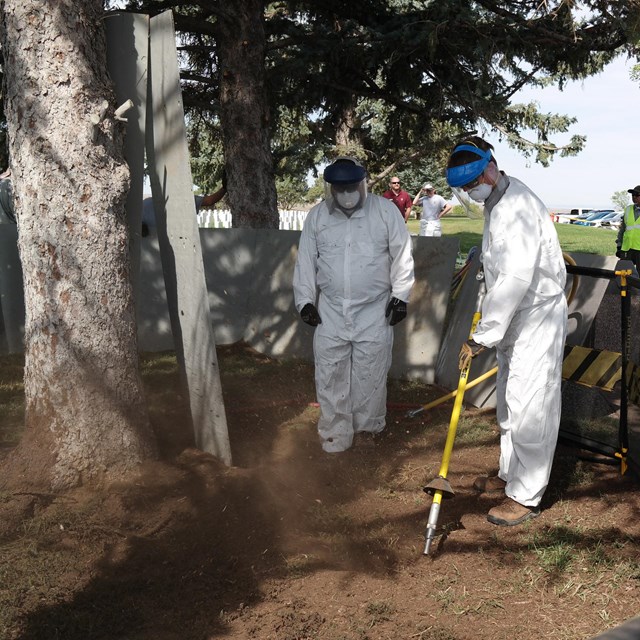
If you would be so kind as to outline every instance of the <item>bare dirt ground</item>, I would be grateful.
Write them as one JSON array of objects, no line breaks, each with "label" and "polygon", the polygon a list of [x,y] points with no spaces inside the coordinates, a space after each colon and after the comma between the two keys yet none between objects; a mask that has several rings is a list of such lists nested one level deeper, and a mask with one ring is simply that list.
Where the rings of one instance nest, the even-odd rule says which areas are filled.
[{"label": "bare dirt ground", "polygon": [[175,396],[177,381],[173,359],[166,357],[145,363],[145,375],[153,421],[162,447],[164,461],[148,465],[139,480],[100,491],[82,489],[62,495],[0,494],[0,517],[4,517],[0,553],[0,639],[203,640],[211,639],[338,640],[408,639],[429,640],[586,640],[638,613],[640,598],[640,502],[635,484],[616,467],[579,460],[573,451],[559,448],[542,516],[520,527],[505,529],[488,524],[484,515],[499,499],[478,496],[471,487],[475,477],[495,469],[498,451],[494,413],[467,409],[462,416],[448,476],[457,495],[442,504],[441,531],[432,556],[423,556],[424,532],[431,499],[421,488],[438,473],[452,405],[448,404],[413,419],[406,416],[407,408],[439,396],[441,391],[414,383],[390,384],[388,430],[376,444],[335,455],[323,454],[317,441],[312,367],[308,364],[274,362],[239,344],[219,351],[234,463],[229,469],[194,448],[185,425],[183,401]]}]

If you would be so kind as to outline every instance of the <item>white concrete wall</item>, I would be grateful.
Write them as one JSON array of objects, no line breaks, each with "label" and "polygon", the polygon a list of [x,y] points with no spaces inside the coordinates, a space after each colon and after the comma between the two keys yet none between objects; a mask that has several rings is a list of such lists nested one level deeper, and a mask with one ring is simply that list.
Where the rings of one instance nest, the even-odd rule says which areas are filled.
[{"label": "white concrete wall", "polygon": [[[312,359],[313,329],[301,322],[293,304],[292,277],[300,231],[288,231],[239,229],[200,229],[200,233],[211,318],[216,344],[223,345],[243,340],[258,350],[273,357]],[[449,297],[449,289],[459,244],[455,239],[413,237],[416,283],[410,302],[408,318],[395,328],[394,357],[391,374],[399,378],[416,378],[431,383],[435,378],[435,369]],[[157,238],[142,238],[138,322],[139,346],[144,352],[174,349]],[[0,326],[0,351],[21,351],[24,314],[20,265],[15,240],[15,227],[3,225],[10,230],[6,235],[0,226],[0,239],[5,238],[0,271],[0,289],[4,331]],[[8,327],[12,331],[8,340]]]},{"label": "white concrete wall", "polygon": [[[258,350],[274,357],[298,357],[311,360],[313,329],[301,322],[293,304],[292,281],[299,231],[232,229],[199,229],[201,239],[211,318],[216,344],[222,345],[244,340]],[[395,328],[394,358],[391,373],[397,378],[417,378],[429,383],[436,382],[446,388],[456,388],[458,379],[457,358],[459,346],[467,337],[477,290],[474,265],[450,313],[446,339],[442,335],[449,296],[450,283],[458,248],[457,241],[450,238],[413,237],[416,268],[416,283],[409,306],[409,318]],[[157,238],[142,238],[138,331],[140,349],[144,351],[173,350],[173,344]],[[16,226],[0,225],[0,304],[2,311],[0,326],[0,352],[17,352],[21,350],[24,318],[21,272],[16,243]],[[594,318],[607,282],[583,277],[570,310],[568,344],[581,344]],[[491,406],[495,403],[493,379],[466,393],[467,400],[478,406]],[[610,269],[615,267],[616,259],[575,253],[574,257],[579,265]],[[472,378],[496,365],[492,350],[475,360]]]},{"label": "white concrete wall", "polygon": [[[293,303],[292,280],[300,231],[251,230],[247,229],[201,229],[200,233],[209,295],[210,309],[216,344],[228,344],[243,340],[258,350],[273,357],[296,357],[311,360],[313,329],[301,322]],[[450,238],[431,238],[413,237],[417,283],[410,299],[408,319],[395,328],[394,358],[391,373],[395,377],[417,378],[433,383],[449,295],[449,289],[459,242]],[[173,348],[161,271],[159,267],[159,252],[156,240],[148,237],[142,245],[140,307],[144,312],[139,320],[140,350],[168,350]]]}]

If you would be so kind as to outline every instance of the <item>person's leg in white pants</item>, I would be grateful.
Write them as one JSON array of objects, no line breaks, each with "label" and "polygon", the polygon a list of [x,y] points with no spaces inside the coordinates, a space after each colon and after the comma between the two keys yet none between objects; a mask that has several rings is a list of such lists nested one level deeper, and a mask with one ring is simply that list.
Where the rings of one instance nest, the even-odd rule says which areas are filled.
[{"label": "person's leg in white pants", "polygon": [[387,388],[387,376],[391,363],[391,357],[393,341],[393,328],[386,326],[382,328],[379,340],[358,341],[353,343],[351,382],[351,392],[354,432],[380,433],[385,427]]},{"label": "person's leg in white pants", "polygon": [[441,237],[441,224],[439,220],[421,220],[420,235],[430,237]]},{"label": "person's leg in white pants", "polygon": [[352,412],[351,389],[351,361],[352,347],[351,343],[334,337],[322,335],[316,331],[314,338],[314,350],[316,393],[321,412],[318,427],[318,431],[323,449],[328,452],[341,452],[351,447],[354,434]]},{"label": "person's leg in white pants", "polygon": [[500,477],[507,482],[505,494],[523,506],[535,507],[539,504],[546,489],[551,471],[560,423],[562,358],[565,337],[566,317],[566,304],[563,298],[560,304],[545,305],[519,312],[500,347],[497,351],[499,370],[497,382],[497,417],[501,431]]}]

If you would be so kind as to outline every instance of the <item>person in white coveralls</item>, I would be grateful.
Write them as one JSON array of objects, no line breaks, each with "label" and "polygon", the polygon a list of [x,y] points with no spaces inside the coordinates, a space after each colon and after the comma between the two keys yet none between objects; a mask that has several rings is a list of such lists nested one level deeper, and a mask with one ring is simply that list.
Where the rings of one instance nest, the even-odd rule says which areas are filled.
[{"label": "person in white coveralls", "polygon": [[561,374],[567,323],[567,307],[565,295],[566,268],[556,232],[546,206],[523,182],[499,170],[490,144],[478,137],[472,137],[454,147],[448,162],[447,181],[451,187],[463,189],[471,200],[484,203],[485,219],[482,246],[482,259],[487,291],[482,307],[482,317],[471,339],[463,344],[460,354],[460,369],[484,348],[495,347],[498,361],[497,388],[497,418],[501,432],[498,475],[476,479],[474,486],[480,492],[505,492],[504,500],[488,512],[488,521],[505,526],[517,525],[539,515],[541,500],[548,483],[558,436],[561,407]]},{"label": "person in white coveralls", "polygon": [[387,381],[393,342],[393,326],[405,318],[410,292],[414,282],[414,269],[411,240],[404,221],[394,204],[381,196],[368,194],[365,168],[356,159],[341,157],[324,170],[325,199],[309,212],[301,234],[293,282],[295,304],[304,322],[315,327],[314,350],[316,391],[321,412],[318,427],[322,448],[330,454],[351,448],[357,433],[360,439],[377,434],[385,428]]}]

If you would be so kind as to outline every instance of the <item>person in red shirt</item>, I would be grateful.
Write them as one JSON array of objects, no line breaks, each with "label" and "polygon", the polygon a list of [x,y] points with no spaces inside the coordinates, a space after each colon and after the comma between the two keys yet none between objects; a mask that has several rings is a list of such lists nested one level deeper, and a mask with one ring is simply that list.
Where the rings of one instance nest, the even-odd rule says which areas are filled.
[{"label": "person in red shirt", "polygon": [[395,176],[390,179],[390,189],[383,192],[383,197],[393,201],[398,208],[406,223],[410,216],[413,202],[411,196],[405,191],[400,188],[400,181],[398,177]]}]

